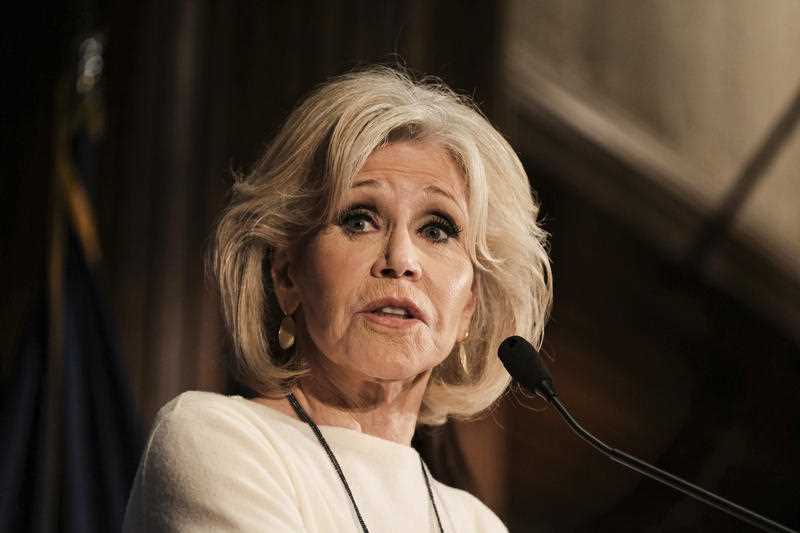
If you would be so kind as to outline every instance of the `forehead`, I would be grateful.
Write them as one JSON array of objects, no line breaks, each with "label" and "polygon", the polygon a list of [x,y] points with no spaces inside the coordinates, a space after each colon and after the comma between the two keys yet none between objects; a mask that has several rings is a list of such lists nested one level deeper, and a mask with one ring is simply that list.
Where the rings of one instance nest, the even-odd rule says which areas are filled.
[{"label": "forehead", "polygon": [[391,187],[405,194],[430,194],[444,196],[458,205],[462,210],[466,210],[466,180],[459,166],[445,148],[435,143],[407,141],[385,145],[371,154],[360,171],[353,179],[351,185],[351,189]]}]

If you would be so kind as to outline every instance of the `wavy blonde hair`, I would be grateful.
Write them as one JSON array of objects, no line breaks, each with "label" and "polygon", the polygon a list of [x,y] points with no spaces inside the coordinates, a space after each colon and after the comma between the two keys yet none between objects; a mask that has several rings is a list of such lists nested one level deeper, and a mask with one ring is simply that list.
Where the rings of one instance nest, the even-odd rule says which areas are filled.
[{"label": "wavy blonde hair", "polygon": [[[419,423],[442,424],[448,416],[468,418],[487,408],[501,395],[511,379],[497,357],[496,348],[507,335],[520,335],[540,346],[552,299],[552,280],[545,233],[537,223],[539,208],[531,192],[527,176],[515,152],[466,97],[458,95],[436,79],[413,80],[407,73],[385,67],[375,67],[339,76],[321,86],[296,108],[250,173],[237,176],[229,204],[219,220],[209,254],[209,266],[215,280],[235,355],[236,378],[259,393],[271,395],[285,391],[290,382],[307,371],[300,354],[286,354],[276,347],[277,327],[282,314],[275,299],[270,272],[272,251],[300,245],[336,218],[335,210],[349,185],[370,154],[382,145],[403,140],[437,142],[446,149],[464,172],[468,193],[469,226],[465,232],[466,245],[474,270],[477,304],[467,340],[454,347],[450,355],[433,371],[420,412]],[[460,362],[459,349],[466,350],[467,368]]]}]

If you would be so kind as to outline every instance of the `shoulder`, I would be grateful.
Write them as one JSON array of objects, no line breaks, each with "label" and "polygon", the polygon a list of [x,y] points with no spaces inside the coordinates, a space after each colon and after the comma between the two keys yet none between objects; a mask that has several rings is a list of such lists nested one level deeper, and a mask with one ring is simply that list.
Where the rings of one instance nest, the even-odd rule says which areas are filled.
[{"label": "shoulder", "polygon": [[211,429],[221,424],[228,426],[244,423],[247,417],[245,408],[234,398],[210,392],[189,391],[181,394],[164,405],[157,413],[151,433],[151,438],[168,430],[172,431],[193,430],[198,428]]},{"label": "shoulder", "polygon": [[179,463],[184,460],[189,460],[195,465],[203,456],[221,445],[234,445],[236,449],[246,446],[257,437],[257,427],[254,420],[250,419],[245,406],[241,405],[236,399],[213,393],[191,391],[181,394],[161,408],[156,417],[146,445],[145,458],[151,460],[165,454],[170,461]]},{"label": "shoulder", "polygon": [[163,406],[156,415],[154,426],[154,431],[164,425],[171,426],[180,426],[184,424],[212,424],[223,420],[229,424],[246,421],[247,415],[247,409],[238,397],[230,397],[215,393],[198,391],[189,391],[181,394]]},{"label": "shoulder", "polygon": [[504,533],[508,530],[495,513],[475,496],[465,491],[448,486],[436,481],[437,490],[444,502],[448,519],[453,522],[459,531],[473,531],[497,533]]},{"label": "shoulder", "polygon": [[268,426],[249,405],[245,399],[212,393],[191,391],[184,393],[167,403],[158,413],[146,447],[143,462],[149,468],[167,468],[171,471],[188,470],[198,483],[206,478],[217,477],[222,469],[252,474],[259,471],[251,468],[273,456],[273,443],[271,438],[276,428]]},{"label": "shoulder", "polygon": [[274,428],[249,406],[245,399],[201,392],[187,392],[172,400],[159,411],[146,445],[128,505],[126,525],[138,524],[143,527],[126,527],[127,531],[174,529],[193,526],[230,525],[270,518],[254,514],[257,510],[280,509],[271,518],[280,517],[280,524],[291,523],[293,518],[293,486],[285,464],[274,449]]}]

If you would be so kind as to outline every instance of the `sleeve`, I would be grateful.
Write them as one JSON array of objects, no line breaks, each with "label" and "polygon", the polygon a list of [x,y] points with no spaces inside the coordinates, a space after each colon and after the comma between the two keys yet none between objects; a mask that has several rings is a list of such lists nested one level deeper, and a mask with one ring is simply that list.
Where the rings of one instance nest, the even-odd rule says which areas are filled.
[{"label": "sleeve", "polygon": [[123,528],[123,532],[280,531],[294,532],[304,530],[302,518],[297,508],[294,487],[286,469],[268,439],[247,421],[241,413],[221,402],[199,402],[185,401],[186,395],[182,395],[163,408],[158,415],[140,464],[129,500]]}]

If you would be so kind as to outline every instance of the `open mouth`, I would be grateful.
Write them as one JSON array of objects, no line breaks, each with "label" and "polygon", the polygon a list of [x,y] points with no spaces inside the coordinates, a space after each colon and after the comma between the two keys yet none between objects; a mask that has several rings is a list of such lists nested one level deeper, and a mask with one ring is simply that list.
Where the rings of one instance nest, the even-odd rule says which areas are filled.
[{"label": "open mouth", "polygon": [[374,301],[363,310],[365,317],[374,323],[380,324],[394,328],[405,328],[414,326],[423,323],[427,323],[424,313],[410,299],[389,297]]},{"label": "open mouth", "polygon": [[372,311],[373,314],[390,317],[405,319],[410,319],[414,318],[412,314],[407,310],[402,308],[396,307],[385,306],[383,307]]}]

